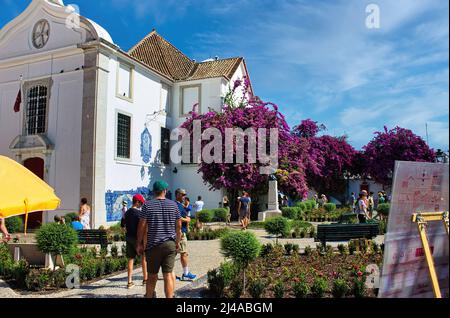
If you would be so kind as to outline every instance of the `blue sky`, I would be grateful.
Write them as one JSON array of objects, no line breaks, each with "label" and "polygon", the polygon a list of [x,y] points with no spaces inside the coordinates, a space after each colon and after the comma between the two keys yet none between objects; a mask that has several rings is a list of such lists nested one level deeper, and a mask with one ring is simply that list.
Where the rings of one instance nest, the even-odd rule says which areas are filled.
[{"label": "blue sky", "polygon": [[[337,135],[347,134],[352,145],[359,149],[371,139],[374,131],[382,130],[385,124],[390,128],[399,125],[410,129],[425,138],[425,125],[428,124],[430,146],[447,150],[449,146],[449,5],[447,0],[328,0],[271,0],[88,0],[64,0],[65,4],[78,4],[81,14],[97,22],[109,31],[115,43],[126,51],[154,28],[191,58],[203,60],[217,55],[222,58],[236,56],[245,56],[256,94],[265,100],[277,103],[292,127],[303,119],[311,118],[327,125],[329,134]],[[28,0],[1,0],[0,25],[2,26],[19,14],[29,4]],[[368,29],[365,25],[366,15],[365,8],[371,2],[380,7],[381,29]]]}]

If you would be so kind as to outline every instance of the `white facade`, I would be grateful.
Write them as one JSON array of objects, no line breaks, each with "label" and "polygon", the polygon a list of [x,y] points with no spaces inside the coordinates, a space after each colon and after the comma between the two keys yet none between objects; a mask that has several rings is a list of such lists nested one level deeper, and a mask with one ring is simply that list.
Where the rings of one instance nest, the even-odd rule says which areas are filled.
[{"label": "white facade", "polygon": [[[43,158],[44,179],[62,200],[58,211],[43,213],[42,222],[50,222],[54,216],[77,211],[80,198],[86,197],[92,207],[91,225],[95,228],[117,222],[123,200],[130,201],[132,195],[138,192],[147,194],[149,186],[158,179],[164,179],[170,184],[172,193],[179,187],[187,189],[192,201],[199,195],[203,196],[207,208],[217,207],[223,196],[222,191],[209,191],[209,187],[204,185],[195,165],[165,165],[161,163],[161,128],[173,129],[183,123],[186,118],[180,108],[180,93],[184,87],[199,87],[200,109],[203,113],[209,109],[220,110],[223,98],[231,82],[247,75],[243,62],[230,80],[222,77],[182,82],[176,82],[151,69],[122,51],[115,45],[108,33],[94,22],[78,15],[79,27],[73,28],[67,25],[68,17],[73,19],[73,13],[60,1],[34,0],[23,13],[0,30],[0,154],[10,157],[23,164],[30,158]],[[45,131],[31,129],[30,118],[35,118],[26,111],[32,109],[33,91],[37,86],[47,90],[47,102],[45,106]],[[129,153],[125,148],[118,150],[118,139],[126,134],[129,123]],[[13,109],[20,88],[22,93],[22,102],[18,113]],[[122,135],[118,136],[118,121],[123,124]],[[117,153],[125,150],[130,155],[125,158]]]}]

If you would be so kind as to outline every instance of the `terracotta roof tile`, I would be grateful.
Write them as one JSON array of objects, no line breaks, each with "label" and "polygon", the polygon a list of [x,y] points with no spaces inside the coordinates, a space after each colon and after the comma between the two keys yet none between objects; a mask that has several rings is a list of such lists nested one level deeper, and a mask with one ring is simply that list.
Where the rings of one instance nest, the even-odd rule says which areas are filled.
[{"label": "terracotta roof tile", "polygon": [[182,81],[203,79],[207,78],[222,77],[231,78],[244,58],[233,58],[197,63],[192,60],[174,46],[153,30],[150,34],[129,50],[128,54],[133,57],[139,60],[151,68],[171,78],[175,81]]},{"label": "terracotta roof tile", "polygon": [[230,79],[236,71],[243,59],[238,57],[239,58],[233,58],[211,61],[199,63],[196,63],[195,67],[192,73],[186,80],[192,80],[208,78],[221,77],[227,77],[225,78]]},{"label": "terracotta roof tile", "polygon": [[128,54],[154,69],[175,80],[179,80],[188,77],[194,67],[195,63],[191,60],[179,50],[159,35],[156,31],[153,31],[131,49],[129,50]]}]

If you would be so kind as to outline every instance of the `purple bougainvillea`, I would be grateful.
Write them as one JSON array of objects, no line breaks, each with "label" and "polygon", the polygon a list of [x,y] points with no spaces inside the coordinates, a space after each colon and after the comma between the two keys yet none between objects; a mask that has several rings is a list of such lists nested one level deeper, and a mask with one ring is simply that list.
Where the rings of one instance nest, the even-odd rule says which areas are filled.
[{"label": "purple bougainvillea", "polygon": [[[305,172],[307,168],[317,170],[314,161],[309,159],[309,143],[306,139],[292,135],[283,115],[279,111],[275,104],[267,103],[256,97],[250,95],[250,86],[248,80],[243,81],[236,81],[225,99],[225,104],[220,112],[211,111],[203,114],[192,113],[190,118],[181,126],[192,133],[194,120],[200,120],[202,125],[202,133],[205,129],[213,127],[218,129],[222,134],[222,158],[225,158],[225,128],[240,128],[244,131],[248,128],[266,128],[268,141],[270,128],[277,128],[279,136],[278,151],[279,168],[275,173],[278,179],[280,190],[294,197],[305,197],[308,191]],[[210,185],[211,189],[245,190],[255,192],[267,191],[268,175],[260,174],[260,167],[264,166],[260,162],[254,163],[248,163],[248,155],[246,146],[245,163],[240,164],[230,163],[199,163],[199,171],[205,183]],[[245,97],[236,101],[232,92],[241,86]],[[202,149],[209,141],[202,141]],[[267,153],[269,153],[269,145],[267,145]],[[233,153],[236,155],[236,148]]]},{"label": "purple bougainvillea", "polygon": [[399,127],[389,130],[385,126],[383,132],[375,132],[375,137],[364,148],[364,160],[367,173],[377,182],[385,185],[390,186],[392,182],[392,177],[395,161],[406,161],[433,162],[435,159],[435,151],[428,146],[422,138],[414,134],[411,130]]},{"label": "purple bougainvillea", "polygon": [[316,152],[316,156],[318,156],[319,172],[318,174],[311,171],[307,174],[307,178],[309,186],[314,188],[317,192],[338,196],[344,194],[346,185],[344,177],[344,173],[347,171],[352,171],[352,163],[357,152],[347,141],[347,137],[335,137],[327,135],[322,135],[324,136],[311,138],[311,148]]}]

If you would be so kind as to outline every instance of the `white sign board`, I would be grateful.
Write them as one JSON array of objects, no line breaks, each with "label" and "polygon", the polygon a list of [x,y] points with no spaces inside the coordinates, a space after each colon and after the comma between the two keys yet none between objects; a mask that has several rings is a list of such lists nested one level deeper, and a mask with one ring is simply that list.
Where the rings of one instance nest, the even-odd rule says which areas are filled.
[{"label": "white sign board", "polygon": [[[437,163],[405,162],[399,161],[395,163],[391,205],[388,223],[388,229],[385,239],[385,253],[380,282],[379,297],[384,298],[430,298],[434,297],[430,276],[417,226],[417,224],[412,222],[412,214],[420,212],[433,212],[448,211],[449,191],[449,165]],[[427,228],[428,239],[432,253],[441,291],[443,296],[447,295],[449,284],[449,241],[443,222],[429,222]]]}]

